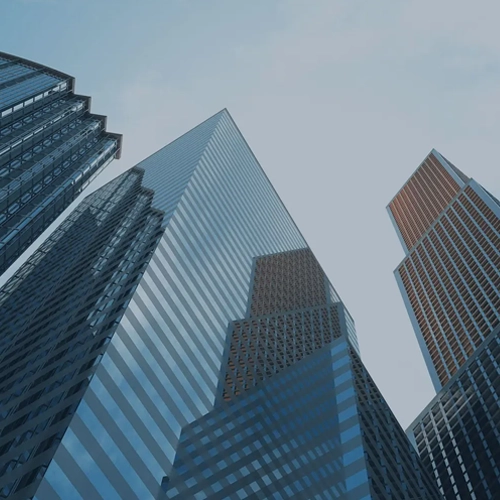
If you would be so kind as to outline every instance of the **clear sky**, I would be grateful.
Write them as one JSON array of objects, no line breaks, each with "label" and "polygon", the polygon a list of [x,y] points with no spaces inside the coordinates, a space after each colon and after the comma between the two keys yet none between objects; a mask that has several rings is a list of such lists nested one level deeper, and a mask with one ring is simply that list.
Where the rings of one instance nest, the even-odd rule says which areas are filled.
[{"label": "clear sky", "polygon": [[430,0],[81,0],[0,0],[0,50],[47,64],[76,77],[76,92],[92,96],[92,111],[108,116],[108,130],[124,134],[123,159],[112,164],[94,187],[125,170],[219,110],[227,106],[307,240],[356,321],[364,363],[405,428],[433,396],[433,390],[392,272],[404,255],[384,207],[433,147],[499,197],[500,45],[498,1]]}]

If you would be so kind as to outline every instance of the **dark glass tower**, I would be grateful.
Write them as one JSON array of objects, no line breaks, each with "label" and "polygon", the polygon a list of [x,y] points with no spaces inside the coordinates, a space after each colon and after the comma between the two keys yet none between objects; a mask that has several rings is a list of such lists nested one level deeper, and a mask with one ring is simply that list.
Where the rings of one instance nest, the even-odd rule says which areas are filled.
[{"label": "dark glass tower", "polygon": [[132,169],[85,199],[7,283],[0,293],[0,419],[0,498],[32,498],[75,412],[131,296],[133,290],[159,239],[163,214],[151,208],[152,192],[140,186],[143,172]]},{"label": "dark glass tower", "polygon": [[409,431],[425,464],[433,473],[444,496],[450,499],[494,499],[500,490],[500,344],[500,203],[476,182],[466,176],[436,151],[432,151],[389,205],[389,211],[407,254],[395,273],[427,365],[438,394],[410,427]]},{"label": "dark glass tower", "polygon": [[2,291],[0,307],[3,329],[0,368],[4,414],[0,443],[1,489],[3,497],[47,499],[248,498],[439,499],[431,478],[422,471],[419,458],[360,361],[353,322],[231,118],[225,109],[91,195],[38,252],[19,270]]},{"label": "dark glass tower", "polygon": [[0,52],[0,276],[76,197],[97,173],[115,157],[119,157],[121,146],[121,136],[106,132],[106,117],[90,114],[90,97],[74,95],[74,78],[42,65]]}]

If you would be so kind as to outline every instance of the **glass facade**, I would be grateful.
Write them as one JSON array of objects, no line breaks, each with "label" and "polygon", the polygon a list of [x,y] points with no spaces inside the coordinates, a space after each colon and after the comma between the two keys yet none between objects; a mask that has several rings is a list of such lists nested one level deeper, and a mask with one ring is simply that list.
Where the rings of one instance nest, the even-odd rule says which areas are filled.
[{"label": "glass facade", "polygon": [[433,473],[444,496],[449,499],[494,498],[500,489],[500,461],[498,388],[500,380],[498,341],[500,320],[500,207],[497,200],[474,180],[470,179],[436,151],[432,152],[390,203],[388,209],[407,254],[396,270],[395,275],[419,341],[430,374],[438,394],[409,429],[424,462]]},{"label": "glass facade", "polygon": [[[148,499],[175,495],[175,471],[191,427],[214,417],[214,424],[232,440],[233,426],[222,414],[235,410],[273,458],[257,448],[254,456],[269,473],[255,492],[250,465],[240,465],[238,480],[248,494],[262,499],[262,490],[288,494],[327,491],[353,498],[440,498],[429,478],[420,470],[419,459],[359,360],[354,324],[227,111],[223,110],[91,195],[2,289],[2,321],[12,326],[12,335],[3,337],[0,372],[7,384],[1,392],[12,409],[4,417],[6,433],[0,442],[0,467],[7,464],[0,497],[47,499]],[[293,440],[286,426],[287,416],[277,414],[280,404],[290,415],[298,400],[310,404],[295,424],[300,431]],[[297,466],[296,461],[309,463],[296,483],[288,484],[277,475]],[[251,415],[261,403],[270,419],[277,418],[276,427],[258,428],[259,420]],[[34,382],[46,375],[49,394],[38,397]],[[222,499],[231,489],[213,490]],[[188,483],[199,481],[196,469]],[[181,469],[178,486],[187,479]],[[207,439],[194,444],[201,451]],[[289,399],[282,400],[286,385]],[[16,333],[21,324],[26,334]],[[322,438],[331,440],[320,447]]]},{"label": "glass facade", "polygon": [[178,499],[189,498],[225,498],[390,499],[439,498],[436,487],[424,472],[416,453],[362,364],[357,352],[348,341],[344,307],[336,295],[330,296],[326,278],[309,248],[256,258],[254,265],[249,304],[245,318],[229,325],[225,359],[214,409],[182,430],[173,467],[161,484],[166,498]]},{"label": "glass facade", "polygon": [[151,208],[152,193],[141,186],[142,172],[134,169],[116,179],[86,199],[59,227],[19,270],[0,292],[0,386],[0,418],[2,422],[0,436],[0,498],[32,498],[58,446],[119,321],[144,268],[162,232],[163,213]]},{"label": "glass facade", "polygon": [[[96,498],[150,498],[157,495],[161,479],[172,466],[181,429],[213,408],[229,321],[244,315],[247,304],[253,258],[259,255],[305,247],[304,240],[227,112],[219,113],[139,164],[144,171],[144,186],[154,189],[154,206],[165,212],[165,231],[83,401],[85,410],[67,441],[63,440],[37,496],[55,498],[78,497],[86,490],[74,476],[87,477],[94,487]],[[120,431],[119,437],[110,435],[110,429],[98,422],[119,419],[131,432]],[[68,453],[79,458],[72,465],[64,458]],[[74,454],[73,446],[81,447],[82,453]],[[162,182],[162,171],[167,175],[167,182]],[[97,438],[89,441],[89,433]],[[102,400],[110,401],[103,408]]]},{"label": "glass facade", "polygon": [[121,136],[106,132],[106,117],[90,114],[90,97],[74,95],[74,78],[42,65],[0,52],[0,275],[33,242],[82,191],[92,178],[115,157],[119,157],[121,146]]}]

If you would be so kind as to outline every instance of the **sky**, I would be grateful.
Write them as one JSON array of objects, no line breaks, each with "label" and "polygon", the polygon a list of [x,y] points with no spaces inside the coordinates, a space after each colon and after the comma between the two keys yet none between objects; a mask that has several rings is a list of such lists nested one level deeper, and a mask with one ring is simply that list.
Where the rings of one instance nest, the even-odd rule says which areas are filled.
[{"label": "sky", "polygon": [[123,154],[89,188],[93,190],[223,108],[229,110],[324,269],[356,321],[363,360],[404,429],[435,395],[392,271],[405,256],[386,212],[386,205],[433,147],[498,197],[500,193],[499,149],[500,101],[500,36],[497,31],[500,6],[497,1],[429,0],[99,0],[0,0],[0,50],[43,63],[76,77],[76,92],[92,96],[92,112],[108,115],[108,130],[124,134]]}]

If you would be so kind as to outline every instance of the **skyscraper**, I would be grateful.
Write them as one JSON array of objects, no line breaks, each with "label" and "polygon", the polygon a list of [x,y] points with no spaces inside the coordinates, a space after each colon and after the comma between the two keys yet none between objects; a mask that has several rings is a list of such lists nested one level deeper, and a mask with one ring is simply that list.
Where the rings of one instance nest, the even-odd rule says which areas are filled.
[{"label": "skyscraper", "polygon": [[432,380],[438,393],[409,429],[424,463],[433,473],[443,494],[450,499],[495,498],[500,490],[500,368],[500,202],[479,184],[465,175],[434,149],[390,203],[388,210],[407,255],[396,270],[395,275],[411,319]]},{"label": "skyscraper", "polygon": [[12,277],[0,292],[0,494],[0,498],[32,498],[88,386],[89,381],[112,336],[144,268],[161,234],[163,214],[151,208],[152,193],[141,186],[143,172],[132,169],[85,199]]},{"label": "skyscraper", "polygon": [[90,114],[90,98],[74,94],[74,78],[68,75],[34,62],[0,52],[0,275],[56,218],[82,191],[92,178],[115,157],[119,158],[122,136],[106,132],[106,117]]},{"label": "skyscraper", "polygon": [[416,454],[406,439],[393,415],[361,362],[357,350],[349,340],[354,334],[344,308],[309,248],[256,257],[253,263],[249,301],[245,318],[230,323],[215,402],[213,410],[183,428],[172,471],[162,484],[167,498],[341,498],[346,499],[411,498],[439,498],[430,481],[422,472]]},{"label": "skyscraper", "polygon": [[356,500],[378,498],[439,498],[435,485],[421,467],[418,456],[360,361],[354,324],[227,111],[223,110],[88,197],[42,248],[33,255],[0,292],[0,315],[3,332],[0,363],[3,430],[0,434],[0,497],[45,499],[72,498],[343,498]]}]

